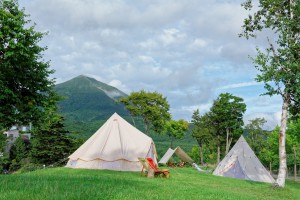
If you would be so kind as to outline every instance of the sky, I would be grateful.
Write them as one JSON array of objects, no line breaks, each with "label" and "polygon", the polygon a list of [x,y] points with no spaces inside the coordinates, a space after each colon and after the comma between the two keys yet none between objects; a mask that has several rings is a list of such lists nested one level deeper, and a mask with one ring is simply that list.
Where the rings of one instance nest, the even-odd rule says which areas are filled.
[{"label": "sky", "polygon": [[36,23],[35,30],[48,33],[39,44],[49,47],[44,53],[44,60],[50,61],[50,67],[56,71],[51,77],[56,79],[56,83],[61,83],[80,75],[86,75],[117,88],[128,94],[142,90],[161,93],[169,101],[171,115],[175,120],[183,119],[190,121],[193,113],[198,108],[201,115],[208,111],[219,94],[227,92],[243,98],[247,106],[247,110],[244,116],[245,124],[258,117],[263,117],[268,121],[264,128],[273,129],[280,120],[282,102],[280,96],[261,96],[265,91],[263,83],[257,83],[254,78],[259,73],[249,57],[256,55],[255,47],[264,48],[267,44],[267,35],[272,41],[274,37],[272,33],[266,32],[259,34],[256,39],[247,40],[238,36],[242,31],[243,20],[249,13],[241,7],[242,0],[108,0],[19,0],[20,7],[25,7],[25,13],[30,15],[29,19]]}]

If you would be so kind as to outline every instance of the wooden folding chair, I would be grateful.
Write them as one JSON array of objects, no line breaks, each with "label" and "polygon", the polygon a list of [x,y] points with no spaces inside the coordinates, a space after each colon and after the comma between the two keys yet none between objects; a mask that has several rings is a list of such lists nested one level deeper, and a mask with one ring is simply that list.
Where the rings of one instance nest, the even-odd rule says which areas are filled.
[{"label": "wooden folding chair", "polygon": [[138,158],[138,159],[142,165],[142,167],[141,174],[139,175],[144,176],[142,175],[147,176],[147,174],[145,174],[145,171],[149,172],[149,166],[145,158]]}]

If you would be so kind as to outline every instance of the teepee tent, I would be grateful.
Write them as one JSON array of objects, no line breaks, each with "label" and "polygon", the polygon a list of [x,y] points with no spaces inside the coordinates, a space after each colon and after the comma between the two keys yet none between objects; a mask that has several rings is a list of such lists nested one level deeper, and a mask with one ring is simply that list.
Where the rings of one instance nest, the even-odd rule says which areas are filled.
[{"label": "teepee tent", "polygon": [[262,182],[274,183],[274,179],[261,163],[252,150],[242,135],[239,139],[229,152],[225,157],[218,165],[216,169],[214,170],[213,174],[218,176],[222,176],[235,178],[255,181]]},{"label": "teepee tent", "polygon": [[166,164],[173,155],[175,153],[181,160],[185,162],[189,162],[192,163],[193,161],[180,147],[176,147],[174,150],[170,148],[167,151],[164,155],[159,162],[161,164]]},{"label": "teepee tent", "polygon": [[156,157],[156,152],[155,145],[152,139],[134,127],[116,113],[115,112],[99,129],[82,145],[72,154],[69,156],[69,160],[66,167],[75,168],[100,169],[106,169],[120,171],[141,171],[142,166],[138,159],[140,157],[151,157],[157,164]]}]

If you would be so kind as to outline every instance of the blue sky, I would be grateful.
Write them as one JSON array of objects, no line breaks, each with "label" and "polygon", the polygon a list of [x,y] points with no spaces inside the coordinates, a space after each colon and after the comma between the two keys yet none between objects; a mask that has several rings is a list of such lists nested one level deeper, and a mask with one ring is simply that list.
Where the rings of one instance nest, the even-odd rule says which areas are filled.
[{"label": "blue sky", "polygon": [[202,114],[208,111],[213,101],[220,93],[227,92],[243,98],[248,107],[244,117],[245,123],[256,117],[264,117],[268,122],[266,128],[271,129],[279,122],[280,116],[281,101],[279,97],[260,96],[264,91],[263,84],[255,83],[256,70],[248,57],[255,55],[255,47],[265,48],[267,36],[272,40],[274,36],[267,32],[260,34],[256,40],[247,40],[239,37],[243,20],[248,14],[241,6],[242,0],[150,0],[134,0],[130,1],[122,0],[50,0],[46,1],[34,0],[20,0],[20,6],[25,8],[25,12],[31,15],[30,19],[37,24],[36,29],[43,32],[48,30],[49,34],[42,40],[41,45],[49,46],[44,56],[44,60],[50,60],[51,68],[55,70],[53,76],[59,84],[81,74],[93,77],[98,80],[116,87],[127,93],[143,90],[159,92],[166,96],[170,104],[173,118],[190,120],[194,110],[199,109]]}]

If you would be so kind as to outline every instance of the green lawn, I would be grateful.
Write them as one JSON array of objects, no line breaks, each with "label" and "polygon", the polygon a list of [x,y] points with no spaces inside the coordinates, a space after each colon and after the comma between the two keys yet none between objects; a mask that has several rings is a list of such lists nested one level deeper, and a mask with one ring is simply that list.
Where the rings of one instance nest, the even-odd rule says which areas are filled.
[{"label": "green lawn", "polygon": [[207,173],[201,173],[191,168],[170,168],[171,178],[167,179],[163,178],[158,178],[150,179],[145,177],[141,177],[139,172],[121,172],[102,170],[89,170],[61,168],[54,168],[50,169],[45,169],[23,174],[5,175],[0,175],[0,199],[31,199],[84,199],[174,199],[263,199],[300,199],[300,181],[287,180],[286,188],[282,189],[273,189],[271,184],[260,183],[233,179],[214,176]]}]

